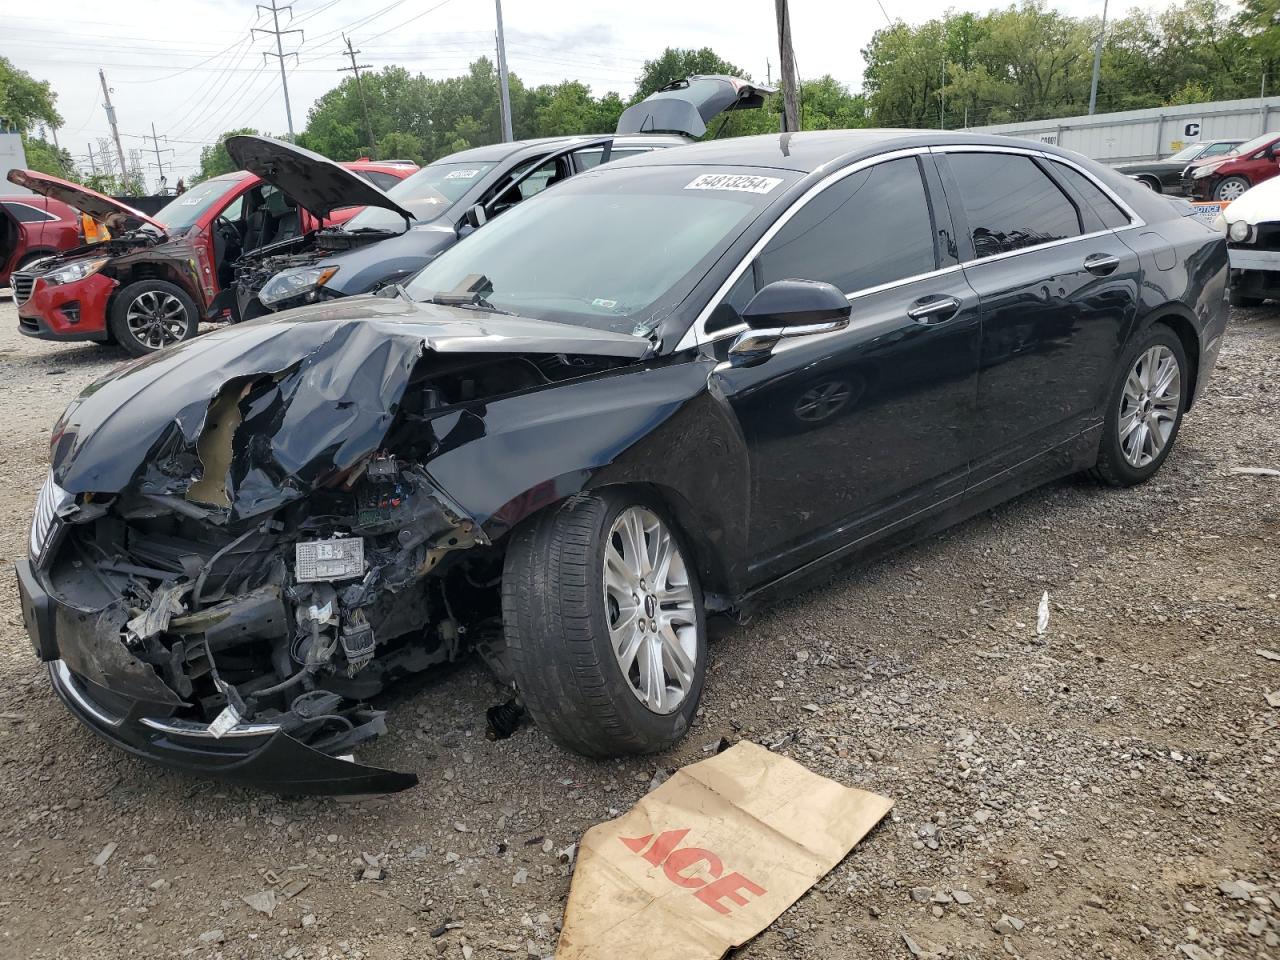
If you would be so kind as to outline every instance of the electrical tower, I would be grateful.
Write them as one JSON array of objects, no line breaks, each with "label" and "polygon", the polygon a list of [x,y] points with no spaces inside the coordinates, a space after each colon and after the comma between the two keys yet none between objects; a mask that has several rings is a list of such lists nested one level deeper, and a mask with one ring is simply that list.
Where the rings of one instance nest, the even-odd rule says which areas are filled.
[{"label": "electrical tower", "polygon": [[278,16],[279,11],[288,11],[290,19],[292,19],[292,4],[278,6],[276,0],[271,0],[270,6],[256,4],[259,11],[270,11],[273,16],[273,29],[259,28],[251,28],[251,34],[259,32],[275,36],[277,50],[275,54],[263,50],[264,60],[274,55],[279,62],[286,113],[289,139],[294,140],[294,129],[284,59],[288,56],[298,57],[297,53],[283,54],[281,39],[282,35],[294,33],[305,35],[303,30],[297,28],[280,30]]},{"label": "electrical tower", "polygon": [[370,158],[375,158],[376,144],[367,101],[362,88],[360,70],[371,68],[368,64],[357,64],[356,57],[360,50],[353,49],[352,40],[343,33],[343,39],[346,44],[346,52],[352,64],[348,67],[338,68],[338,72],[353,72],[356,86],[362,105],[366,126],[366,131],[369,141]]},{"label": "electrical tower", "polygon": [[[164,174],[164,164],[161,158],[161,153],[166,152],[173,154],[174,150],[170,148],[160,148],[159,143],[162,138],[167,142],[167,137],[161,138],[157,136],[154,122],[152,122],[152,134],[148,137],[144,135],[142,139],[151,139],[153,143],[152,149],[156,159],[154,164],[148,162],[147,167],[155,166],[157,172],[158,186],[157,193],[162,195],[166,192],[167,180]],[[173,163],[171,158],[168,164],[171,168]]]},{"label": "electrical tower", "polygon": [[104,107],[110,126],[121,170],[121,176],[125,176],[125,157],[121,142],[117,124],[115,109],[110,98],[111,92],[106,80],[104,71],[100,67],[99,74],[102,88],[104,95]]}]

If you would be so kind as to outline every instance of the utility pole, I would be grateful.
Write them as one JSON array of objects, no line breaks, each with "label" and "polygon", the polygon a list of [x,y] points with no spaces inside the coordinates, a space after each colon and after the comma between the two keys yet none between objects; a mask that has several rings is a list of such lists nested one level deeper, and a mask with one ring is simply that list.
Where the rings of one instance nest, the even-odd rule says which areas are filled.
[{"label": "utility pole", "polygon": [[369,141],[370,157],[373,158],[376,148],[375,139],[366,98],[363,92],[360,74],[360,69],[370,69],[370,64],[360,65],[356,63],[356,54],[361,52],[352,48],[352,41],[343,33],[343,39],[346,44],[347,52],[351,62],[351,66],[338,68],[338,72],[353,72],[357,89],[362,105],[366,126],[366,131]]},{"label": "utility pole", "polygon": [[768,58],[766,61],[766,86],[772,86],[771,67],[771,62]]},{"label": "utility pole", "polygon": [[263,50],[264,60],[275,55],[279,62],[285,106],[289,139],[293,140],[295,136],[284,60],[287,55],[297,57],[297,53],[283,54],[281,37],[286,34],[296,33],[305,35],[302,29],[289,29],[283,30],[279,29],[278,13],[286,9],[292,19],[292,4],[278,6],[276,0],[271,0],[271,5],[257,4],[257,9],[261,11],[269,10],[273,16],[273,29],[251,28],[251,34],[259,32],[275,36],[277,52],[273,54]]},{"label": "utility pole", "polygon": [[121,175],[121,183],[123,187],[123,180],[127,175],[127,171],[124,152],[122,147],[116,119],[115,110],[110,97],[110,89],[107,84],[104,71],[100,67],[99,74],[102,88],[104,95],[104,109],[107,115],[120,165]]},{"label": "utility pole", "polygon": [[502,138],[505,143],[513,140],[512,122],[508,75],[503,27],[501,0],[495,0],[497,33],[497,60],[502,132]]},{"label": "utility pole", "polygon": [[1092,116],[1095,112],[1097,93],[1099,82],[1101,59],[1106,25],[1107,7],[1107,0],[1104,0],[1104,4],[1101,27],[1095,45],[1091,87],[1088,114]]},{"label": "utility pole", "polygon": [[[148,164],[148,166],[155,166],[157,170],[159,188],[157,192],[164,195],[167,182],[164,173],[164,167],[160,157],[162,152],[174,152],[172,148],[166,148],[163,150],[158,146],[160,138],[157,135],[154,122],[152,122],[152,134],[150,138],[153,142],[153,150],[155,154],[156,160],[155,164]],[[144,135],[143,140],[148,139]]]},{"label": "utility pole", "polygon": [[780,79],[783,91],[784,123],[785,132],[799,131],[799,107],[797,97],[795,67],[789,18],[788,0],[775,0],[775,4],[780,52]]}]

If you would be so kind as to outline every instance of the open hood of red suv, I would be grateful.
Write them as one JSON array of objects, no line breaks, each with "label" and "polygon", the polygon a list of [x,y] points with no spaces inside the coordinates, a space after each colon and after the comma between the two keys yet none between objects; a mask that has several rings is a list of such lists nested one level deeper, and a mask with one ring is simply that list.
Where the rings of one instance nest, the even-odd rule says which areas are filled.
[{"label": "open hood of red suv", "polygon": [[120,233],[143,224],[150,225],[167,235],[164,225],[126,204],[85,187],[50,175],[27,169],[14,169],[8,173],[7,178],[10,182],[39,194],[62,202],[88,215],[106,226],[115,233]]}]

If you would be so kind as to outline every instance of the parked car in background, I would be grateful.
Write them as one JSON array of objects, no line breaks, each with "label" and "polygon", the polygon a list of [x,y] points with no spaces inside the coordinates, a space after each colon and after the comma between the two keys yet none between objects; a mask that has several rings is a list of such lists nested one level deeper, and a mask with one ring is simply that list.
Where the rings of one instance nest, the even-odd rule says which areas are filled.
[{"label": "parked car in background", "polygon": [[1214,225],[1227,236],[1230,264],[1230,301],[1233,306],[1246,307],[1260,306],[1267,299],[1280,300],[1280,178],[1274,178],[1249,190],[1237,200],[1224,208]]},{"label": "parked car in background", "polygon": [[[233,318],[220,309],[208,316],[215,297],[232,280],[232,263],[246,252],[319,227],[323,217],[342,219],[353,215],[369,199],[381,200],[386,194],[362,176],[347,176],[340,187],[345,192],[320,214],[311,213],[275,186],[243,171],[205,180],[176,197],[152,217],[83,186],[32,170],[13,170],[8,175],[9,181],[81,211],[108,225],[113,237],[104,243],[74,247],[27,265],[12,276],[21,333],[45,339],[115,343],[136,357],[196,335],[199,321]],[[380,173],[399,179],[411,174],[415,168],[390,164],[349,164],[354,172]]]},{"label": "parked car in background", "polygon": [[57,200],[37,195],[23,195],[0,196],[0,288],[9,287],[11,274],[42,258],[104,239],[108,236],[106,230],[85,214]]},{"label": "parked car in background", "polygon": [[25,626],[60,698],[91,729],[130,752],[186,770],[290,792],[364,793],[407,788],[416,777],[341,759],[383,729],[388,716],[366,701],[404,677],[478,650],[546,734],[567,748],[596,757],[664,750],[690,729],[707,672],[707,614],[748,611],[841,562],[920,537],[1054,478],[1088,469],[1108,485],[1138,485],[1158,472],[1215,364],[1226,322],[1227,242],[1175,202],[1066,150],[976,134],[865,129],[715,140],[598,166],[521,203],[432,261],[405,285],[285,312],[181,345],[94,383],[60,418],[19,578]]},{"label": "parked car in background", "polygon": [[1192,165],[1183,177],[1183,187],[1186,194],[1198,200],[1234,201],[1250,188],[1273,177],[1280,171],[1278,149],[1280,133],[1270,132],[1238,145],[1233,151],[1225,156]]},{"label": "parked car in background", "polygon": [[[452,154],[429,165],[388,192],[389,204],[372,204],[341,227],[258,251],[238,264],[236,284],[237,310],[246,318],[319,300],[370,292],[411,275],[443,251],[490,220],[548,187],[602,163],[694,142],[717,116],[736,110],[760,107],[771,90],[731,76],[695,76],[669,84],[622,113],[614,136],[572,136],[492,144]],[[257,136],[238,136],[228,139],[227,148],[235,162],[301,199],[318,179],[342,176],[329,160],[285,142]]]},{"label": "parked car in background", "polygon": [[1113,169],[1138,181],[1158,193],[1177,193],[1181,191],[1183,178],[1189,167],[1227,154],[1244,141],[1239,138],[1214,140],[1191,144],[1170,156],[1159,160],[1127,162],[1115,165]]}]

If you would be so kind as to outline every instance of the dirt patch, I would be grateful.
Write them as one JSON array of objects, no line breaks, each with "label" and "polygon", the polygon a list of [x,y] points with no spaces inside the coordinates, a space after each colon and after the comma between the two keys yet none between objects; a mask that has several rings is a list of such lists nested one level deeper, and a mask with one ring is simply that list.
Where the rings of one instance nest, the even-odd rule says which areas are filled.
[{"label": "dirt patch", "polygon": [[[1131,958],[1280,957],[1280,745],[1280,713],[1263,696],[1280,688],[1280,664],[1254,652],[1280,649],[1280,480],[1231,474],[1232,466],[1280,467],[1280,308],[1235,311],[1219,367],[1159,477],[1140,489],[1113,492],[1076,478],[1053,485],[782,605],[712,643],[712,672],[694,730],[668,755],[596,764],[557,750],[531,728],[496,744],[484,740],[484,710],[500,698],[485,671],[473,663],[402,690],[391,703],[391,732],[362,758],[424,775],[417,790],[362,804],[280,799],[166,773],[104,745],[70,717],[53,695],[23,633],[11,565],[25,550],[31,505],[46,468],[49,431],[64,405],[86,384],[125,358],[108,347],[45,344],[20,337],[12,304],[0,300],[0,783],[0,957],[395,958],[471,953],[477,959],[552,954],[571,869],[564,852],[589,826],[632,805],[660,772],[706,756],[722,736],[771,744],[822,775],[896,798],[894,813],[835,870],[738,955],[749,958],[937,955]],[[1046,589],[1052,602],[1049,631],[1035,635],[1036,605]]]}]

